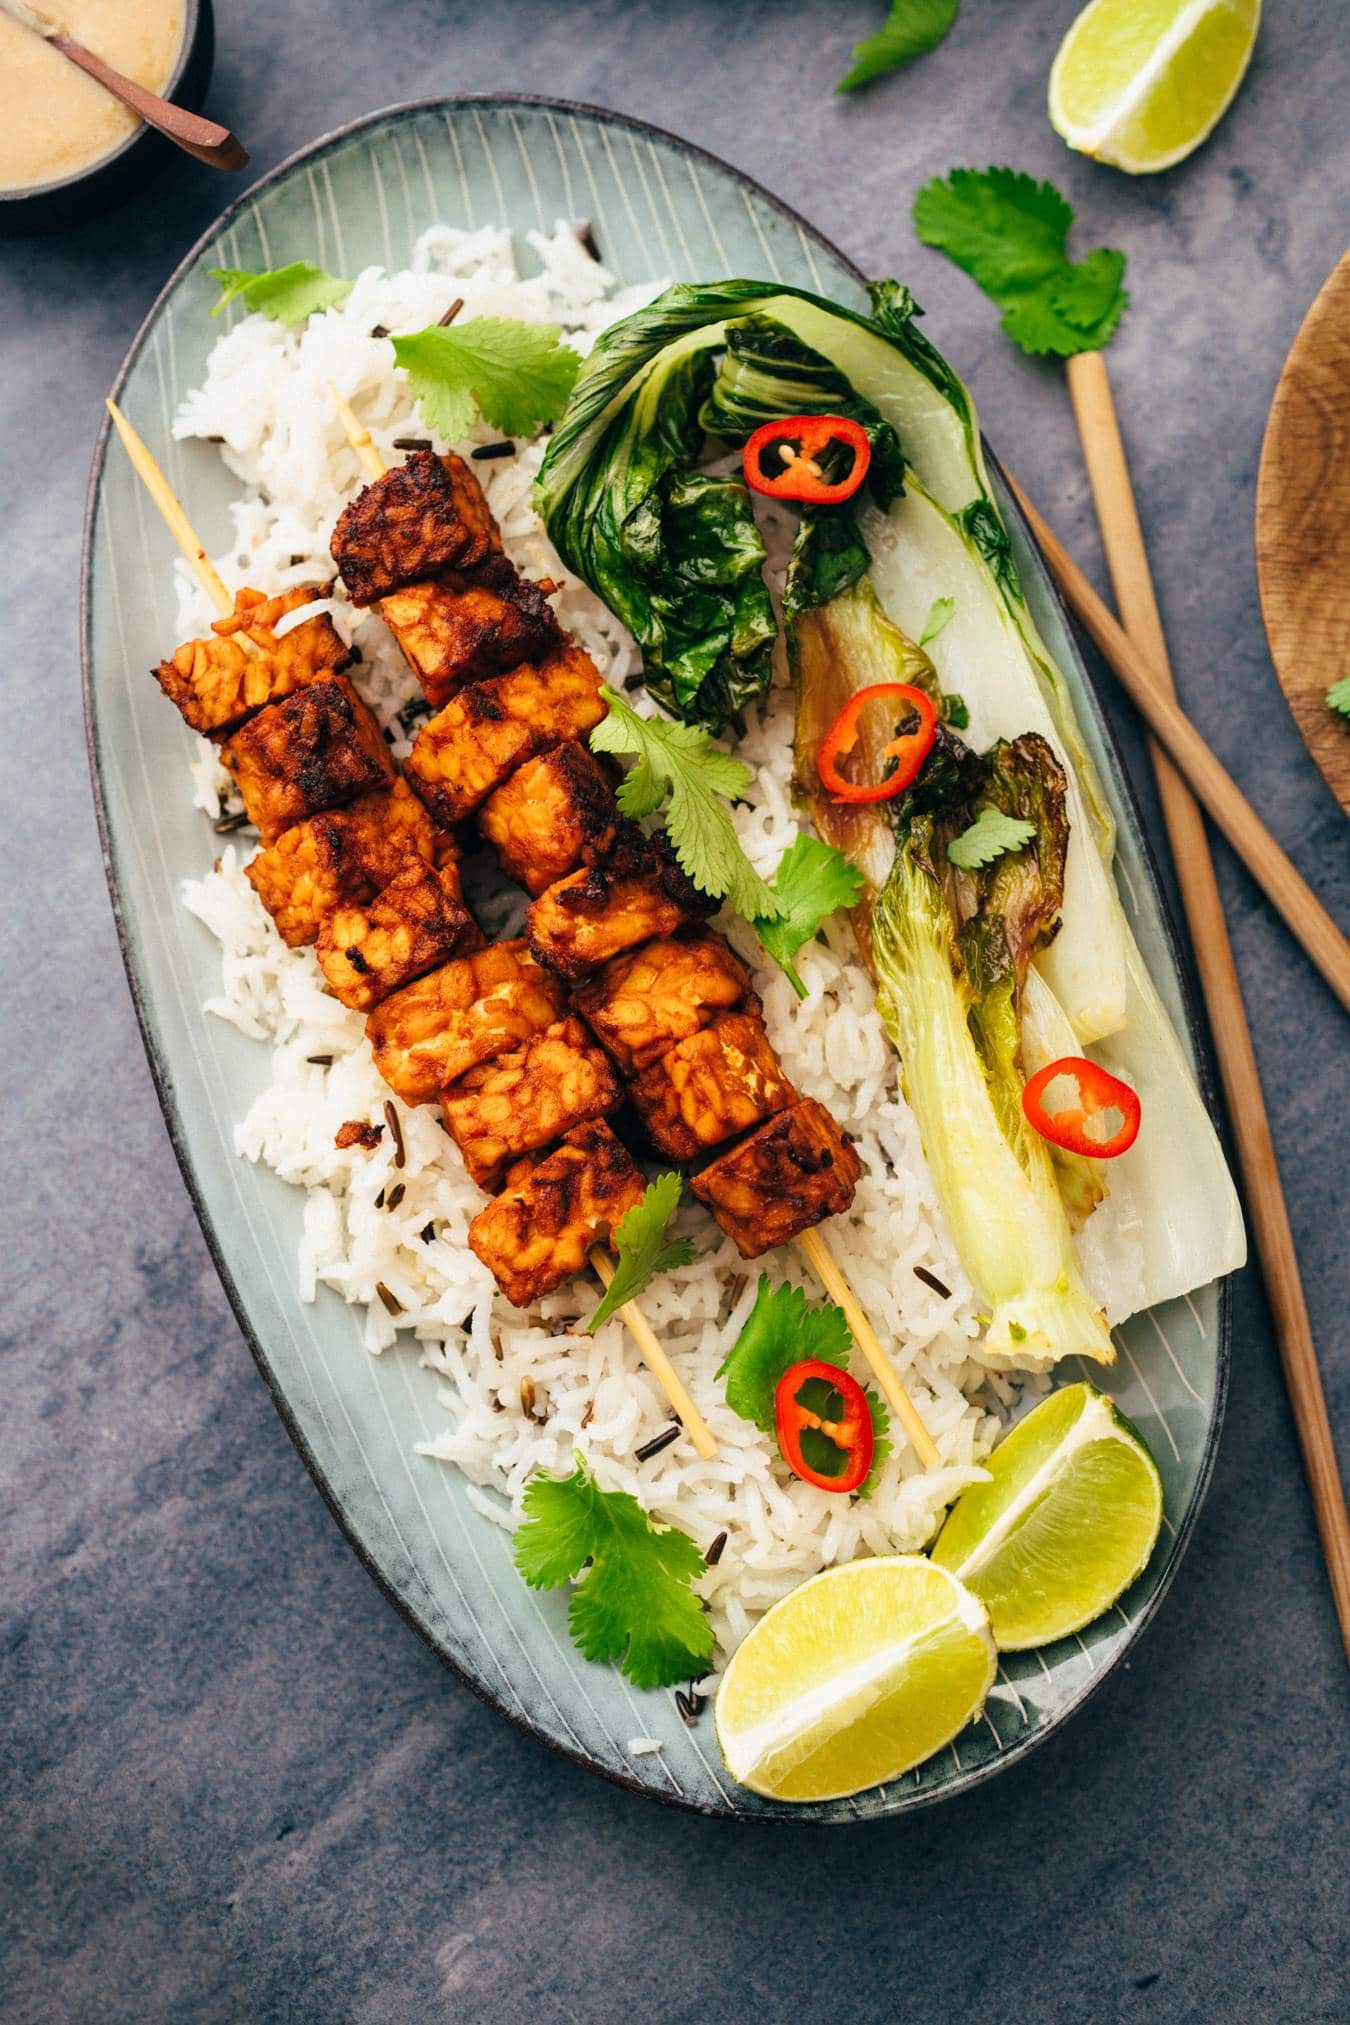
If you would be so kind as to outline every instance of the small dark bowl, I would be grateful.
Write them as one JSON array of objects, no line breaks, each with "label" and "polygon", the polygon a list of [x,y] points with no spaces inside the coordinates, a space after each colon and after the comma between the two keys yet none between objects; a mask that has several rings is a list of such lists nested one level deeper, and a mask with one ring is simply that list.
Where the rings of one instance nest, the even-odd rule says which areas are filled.
[{"label": "small dark bowl", "polygon": [[[132,194],[162,168],[177,151],[172,143],[152,128],[142,125],[111,151],[70,176],[52,182],[15,189],[0,189],[0,237],[21,237],[49,233],[86,221]],[[160,95],[193,112],[200,111],[207,91],[214,53],[213,0],[185,0],[183,41],[173,72]]]}]

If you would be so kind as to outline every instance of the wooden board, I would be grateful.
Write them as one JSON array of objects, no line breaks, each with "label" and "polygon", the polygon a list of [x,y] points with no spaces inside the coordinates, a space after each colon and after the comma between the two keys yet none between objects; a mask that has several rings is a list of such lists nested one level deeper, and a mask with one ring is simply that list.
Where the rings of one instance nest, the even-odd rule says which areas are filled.
[{"label": "wooden board", "polygon": [[1350,672],[1350,256],[1347,252],[1320,292],[1299,331],[1281,374],[1264,439],[1257,486],[1256,543],[1259,588],[1268,640],[1280,684],[1310,753],[1344,810],[1350,814],[1350,721],[1327,708],[1326,688]]}]

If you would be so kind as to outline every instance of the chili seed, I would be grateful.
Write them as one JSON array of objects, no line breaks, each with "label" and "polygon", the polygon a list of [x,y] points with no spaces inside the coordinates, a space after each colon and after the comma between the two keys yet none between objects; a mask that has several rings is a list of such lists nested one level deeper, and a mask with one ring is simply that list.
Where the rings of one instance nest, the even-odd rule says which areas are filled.
[{"label": "chili seed", "polygon": [[942,1298],[951,1298],[951,1291],[938,1277],[923,1266],[915,1266],[913,1270],[916,1277]]}]

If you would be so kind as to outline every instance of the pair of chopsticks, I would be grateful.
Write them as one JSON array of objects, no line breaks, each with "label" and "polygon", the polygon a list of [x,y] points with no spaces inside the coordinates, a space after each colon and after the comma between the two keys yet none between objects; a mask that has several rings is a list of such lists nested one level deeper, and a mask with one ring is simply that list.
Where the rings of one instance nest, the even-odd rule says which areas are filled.
[{"label": "pair of chopsticks", "polygon": [[1068,359],[1067,376],[1121,625],[1020,490],[1013,488],[1067,603],[1101,651],[1152,731],[1149,749],[1204,994],[1248,1206],[1343,1641],[1350,1658],[1350,1526],[1285,1199],[1201,807],[1233,846],[1344,1006],[1350,1009],[1350,946],[1175,701],[1175,686],[1104,358],[1098,350]]}]

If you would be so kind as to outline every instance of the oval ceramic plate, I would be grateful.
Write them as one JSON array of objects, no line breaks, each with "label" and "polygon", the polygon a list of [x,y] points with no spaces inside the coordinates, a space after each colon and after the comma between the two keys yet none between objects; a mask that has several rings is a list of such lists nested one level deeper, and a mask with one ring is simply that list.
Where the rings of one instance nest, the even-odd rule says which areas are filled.
[{"label": "oval ceramic plate", "polygon": [[[107,457],[106,426],[95,457],[86,541],[84,635],[88,727],[108,872],[129,977],[173,1143],[236,1314],[299,1450],[355,1548],[401,1611],[463,1679],[511,1719],[573,1758],[652,1796],[714,1813],[786,1819],[861,1820],[923,1804],[998,1771],[1062,1723],[1121,1657],[1152,1613],[1175,1568],[1209,1475],[1226,1377],[1226,1292],[1216,1287],[1134,1319],[1119,1335],[1122,1357],[1111,1388],[1148,1440],[1162,1471],[1169,1520],[1150,1568],[1120,1605],[1081,1637],[1005,1661],[983,1722],[903,1782],[844,1803],[785,1810],[734,1787],[720,1764],[709,1717],[686,1729],[669,1694],[639,1695],[613,1670],[584,1663],[568,1641],[563,1595],[536,1596],[515,1575],[506,1535],[470,1508],[458,1473],[413,1452],[444,1417],[411,1348],[374,1359],[362,1348],[357,1315],[326,1289],[306,1308],[295,1292],[303,1194],[234,1155],[232,1127],[264,1080],[267,1052],[200,1009],[218,983],[218,945],[179,906],[178,882],[207,868],[217,845],[185,788],[188,735],[145,674],[175,637],[170,540],[123,456]],[[777,200],[709,155],[637,122],[565,103],[496,97],[429,102],[384,112],[313,145],[232,206],[174,274],[132,347],[115,392],[213,549],[225,542],[231,480],[211,450],[171,441],[170,418],[185,391],[199,381],[218,328],[207,320],[210,266],[259,269],[305,258],[350,275],[369,263],[403,265],[415,236],[431,222],[505,223],[516,232],[589,218],[606,262],[623,280],[768,275],[865,307],[859,272]],[[1155,880],[1115,754],[1041,563],[1011,511],[1017,555],[1037,623],[1065,669],[1120,821],[1119,873],[1123,902],[1179,1032],[1195,1038]],[[660,1739],[659,1754],[630,1755],[633,1738]]]}]

